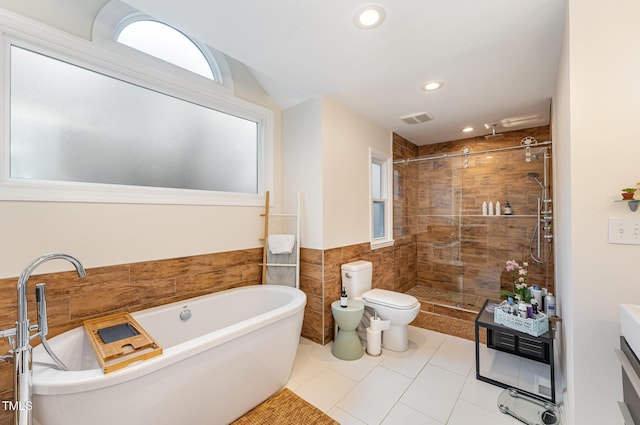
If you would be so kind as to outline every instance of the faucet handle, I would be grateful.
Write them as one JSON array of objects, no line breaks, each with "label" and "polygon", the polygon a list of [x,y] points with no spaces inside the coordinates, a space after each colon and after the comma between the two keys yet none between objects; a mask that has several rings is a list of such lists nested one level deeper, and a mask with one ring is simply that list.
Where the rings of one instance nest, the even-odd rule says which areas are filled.
[{"label": "faucet handle", "polygon": [[11,328],[4,330],[0,330],[0,338],[10,338],[16,335],[16,328]]}]

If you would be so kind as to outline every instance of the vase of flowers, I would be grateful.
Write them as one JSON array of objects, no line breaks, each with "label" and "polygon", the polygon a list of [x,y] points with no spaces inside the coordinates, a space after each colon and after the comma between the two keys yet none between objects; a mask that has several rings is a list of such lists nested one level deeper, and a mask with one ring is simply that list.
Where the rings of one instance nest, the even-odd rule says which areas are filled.
[{"label": "vase of flowers", "polygon": [[514,260],[507,260],[505,269],[512,274],[513,282],[513,291],[500,291],[500,295],[512,297],[517,301],[529,302],[531,298],[527,284],[528,272],[528,262],[523,262],[520,264]]}]

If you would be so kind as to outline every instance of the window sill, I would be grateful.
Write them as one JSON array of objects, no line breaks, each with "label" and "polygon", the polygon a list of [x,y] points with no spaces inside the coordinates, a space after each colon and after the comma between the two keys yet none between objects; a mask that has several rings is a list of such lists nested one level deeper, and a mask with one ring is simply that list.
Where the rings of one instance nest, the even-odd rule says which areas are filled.
[{"label": "window sill", "polygon": [[393,246],[395,242],[394,240],[385,240],[381,241],[375,241],[371,242],[370,248],[372,250]]},{"label": "window sill", "polygon": [[98,184],[89,183],[28,181],[24,182],[8,179],[0,182],[0,201],[34,201],[57,202],[101,203],[195,205],[264,206],[264,196],[257,194],[251,194],[167,188]]}]

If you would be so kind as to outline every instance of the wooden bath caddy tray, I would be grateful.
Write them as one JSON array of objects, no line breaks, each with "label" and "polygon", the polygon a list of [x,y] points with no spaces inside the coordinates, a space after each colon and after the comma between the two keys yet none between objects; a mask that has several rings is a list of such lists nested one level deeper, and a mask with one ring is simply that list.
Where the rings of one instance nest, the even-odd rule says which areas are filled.
[{"label": "wooden bath caddy tray", "polygon": [[162,354],[162,348],[133,318],[130,314],[125,312],[94,319],[83,321],[85,331],[100,364],[105,374],[122,368],[134,362],[151,358]]}]

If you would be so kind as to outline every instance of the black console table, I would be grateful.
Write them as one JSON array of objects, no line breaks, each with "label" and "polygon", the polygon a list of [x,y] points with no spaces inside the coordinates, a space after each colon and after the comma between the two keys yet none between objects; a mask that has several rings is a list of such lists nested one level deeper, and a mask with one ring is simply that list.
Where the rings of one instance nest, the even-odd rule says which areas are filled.
[{"label": "black console table", "polygon": [[[475,320],[475,339],[476,373],[476,379],[504,388],[514,387],[480,374],[480,343],[479,328],[485,328],[487,333],[487,347],[516,356],[529,359],[549,365],[550,369],[550,384],[551,388],[550,401],[554,404],[556,399],[555,388],[555,381],[553,335],[551,327],[549,331],[539,336],[533,336],[499,324],[494,321],[494,314],[486,311],[488,303],[499,304],[499,301],[486,300]],[[540,398],[542,396],[518,388],[519,391],[534,397]]]}]

